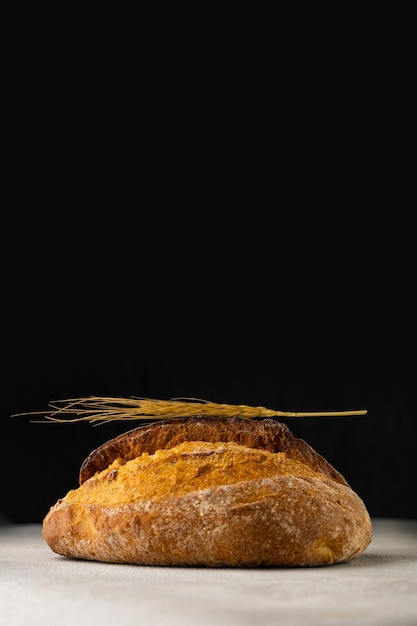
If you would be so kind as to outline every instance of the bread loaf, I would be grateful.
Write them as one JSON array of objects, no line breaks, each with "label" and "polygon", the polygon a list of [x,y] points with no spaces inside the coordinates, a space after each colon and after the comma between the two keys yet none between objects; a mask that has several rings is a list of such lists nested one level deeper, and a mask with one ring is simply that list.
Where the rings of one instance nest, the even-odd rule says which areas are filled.
[{"label": "bread loaf", "polygon": [[317,566],[345,561],[361,555],[371,541],[372,529],[370,517],[363,501],[351,488],[343,476],[303,440],[294,437],[286,425],[272,419],[255,421],[237,417],[224,419],[196,416],[141,426],[113,439],[91,453],[81,466],[79,487],[70,491],[51,508],[43,522],[43,537],[54,552],[69,557],[107,562],[173,566],[245,567],[266,566]]}]

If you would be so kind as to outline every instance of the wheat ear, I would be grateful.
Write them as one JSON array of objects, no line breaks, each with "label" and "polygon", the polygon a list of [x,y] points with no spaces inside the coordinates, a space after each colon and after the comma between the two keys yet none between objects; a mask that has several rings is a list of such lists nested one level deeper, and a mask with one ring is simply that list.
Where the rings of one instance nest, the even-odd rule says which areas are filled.
[{"label": "wheat ear", "polygon": [[235,416],[249,419],[283,417],[289,418],[364,415],[368,410],[300,412],[281,411],[258,406],[238,405],[218,403],[191,398],[174,398],[167,400],[134,397],[126,398],[92,396],[87,398],[79,398],[54,401],[49,404],[50,410],[41,412],[23,413],[14,415],[42,415],[44,419],[39,421],[57,422],[61,423],[87,421],[91,423],[124,420],[154,420],[203,415],[225,418]]}]

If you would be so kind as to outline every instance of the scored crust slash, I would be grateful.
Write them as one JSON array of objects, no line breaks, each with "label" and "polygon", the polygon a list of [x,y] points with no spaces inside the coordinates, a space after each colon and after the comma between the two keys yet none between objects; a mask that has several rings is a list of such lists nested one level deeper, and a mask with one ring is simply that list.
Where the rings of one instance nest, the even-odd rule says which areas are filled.
[{"label": "scored crust slash", "polygon": [[275,418],[281,416],[293,417],[315,415],[363,415],[366,410],[329,413],[287,413],[243,405],[228,405],[183,399],[166,401],[135,399],[89,398],[56,403],[45,417],[53,421],[124,419],[144,419],[152,422],[133,429],[105,443],[90,453],[80,467],[80,486],[70,491],[51,508],[44,518],[42,530],[45,541],[55,553],[68,557],[115,563],[169,566],[244,567],[268,566],[295,567],[320,566],[348,561],[362,554],[372,540],[372,524],[366,506],[340,473],[305,441],[295,437],[287,426]]}]

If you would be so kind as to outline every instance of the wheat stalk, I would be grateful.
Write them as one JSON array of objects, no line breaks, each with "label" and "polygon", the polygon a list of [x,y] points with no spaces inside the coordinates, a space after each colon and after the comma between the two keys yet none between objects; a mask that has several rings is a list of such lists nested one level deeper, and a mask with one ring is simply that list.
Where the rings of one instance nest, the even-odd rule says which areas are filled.
[{"label": "wheat stalk", "polygon": [[98,397],[93,396],[86,398],[79,398],[53,401],[49,404],[50,410],[41,412],[21,413],[14,416],[31,415],[43,415],[45,421],[61,423],[87,421],[91,423],[101,423],[119,420],[147,420],[170,419],[180,417],[189,417],[197,415],[204,415],[222,418],[237,416],[248,419],[261,418],[287,417],[291,418],[304,417],[349,416],[366,414],[367,410],[300,412],[279,411],[259,406],[238,405],[218,403],[191,398],[174,398],[167,400],[134,397],[128,398],[106,397]]}]

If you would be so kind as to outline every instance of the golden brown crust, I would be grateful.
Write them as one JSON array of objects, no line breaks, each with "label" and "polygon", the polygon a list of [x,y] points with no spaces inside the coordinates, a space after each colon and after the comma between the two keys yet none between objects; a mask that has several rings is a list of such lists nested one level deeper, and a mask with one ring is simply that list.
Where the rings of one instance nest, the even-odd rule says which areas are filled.
[{"label": "golden brown crust", "polygon": [[[94,474],[52,507],[43,522],[43,535],[50,548],[63,556],[118,563],[132,563],[148,565],[241,566],[317,566],[345,561],[359,556],[370,543],[372,532],[371,520],[363,502],[336,470],[302,440],[294,438],[287,427],[273,420],[252,421],[236,418],[222,420],[203,417],[135,429],[106,444],[90,455],[84,467],[97,468]],[[208,443],[182,444],[185,434],[205,433],[205,439],[190,438],[185,441]],[[173,488],[162,487],[161,481],[172,481]],[[138,460],[133,453],[147,446]],[[96,473],[102,464],[107,468]],[[152,431],[156,436],[156,441],[151,440]]]},{"label": "golden brown crust", "polygon": [[235,442],[250,448],[257,448],[274,452],[284,452],[291,458],[301,461],[318,469],[332,479],[343,484],[347,484],[343,476],[303,440],[295,437],[286,425],[272,419],[265,419],[258,421],[235,417],[224,419],[206,416],[196,416],[192,417],[161,422],[133,429],[105,443],[90,453],[81,466],[79,479],[81,484],[97,472],[103,470],[116,459],[130,460],[146,452],[152,454],[157,450],[171,448],[184,441]]}]

